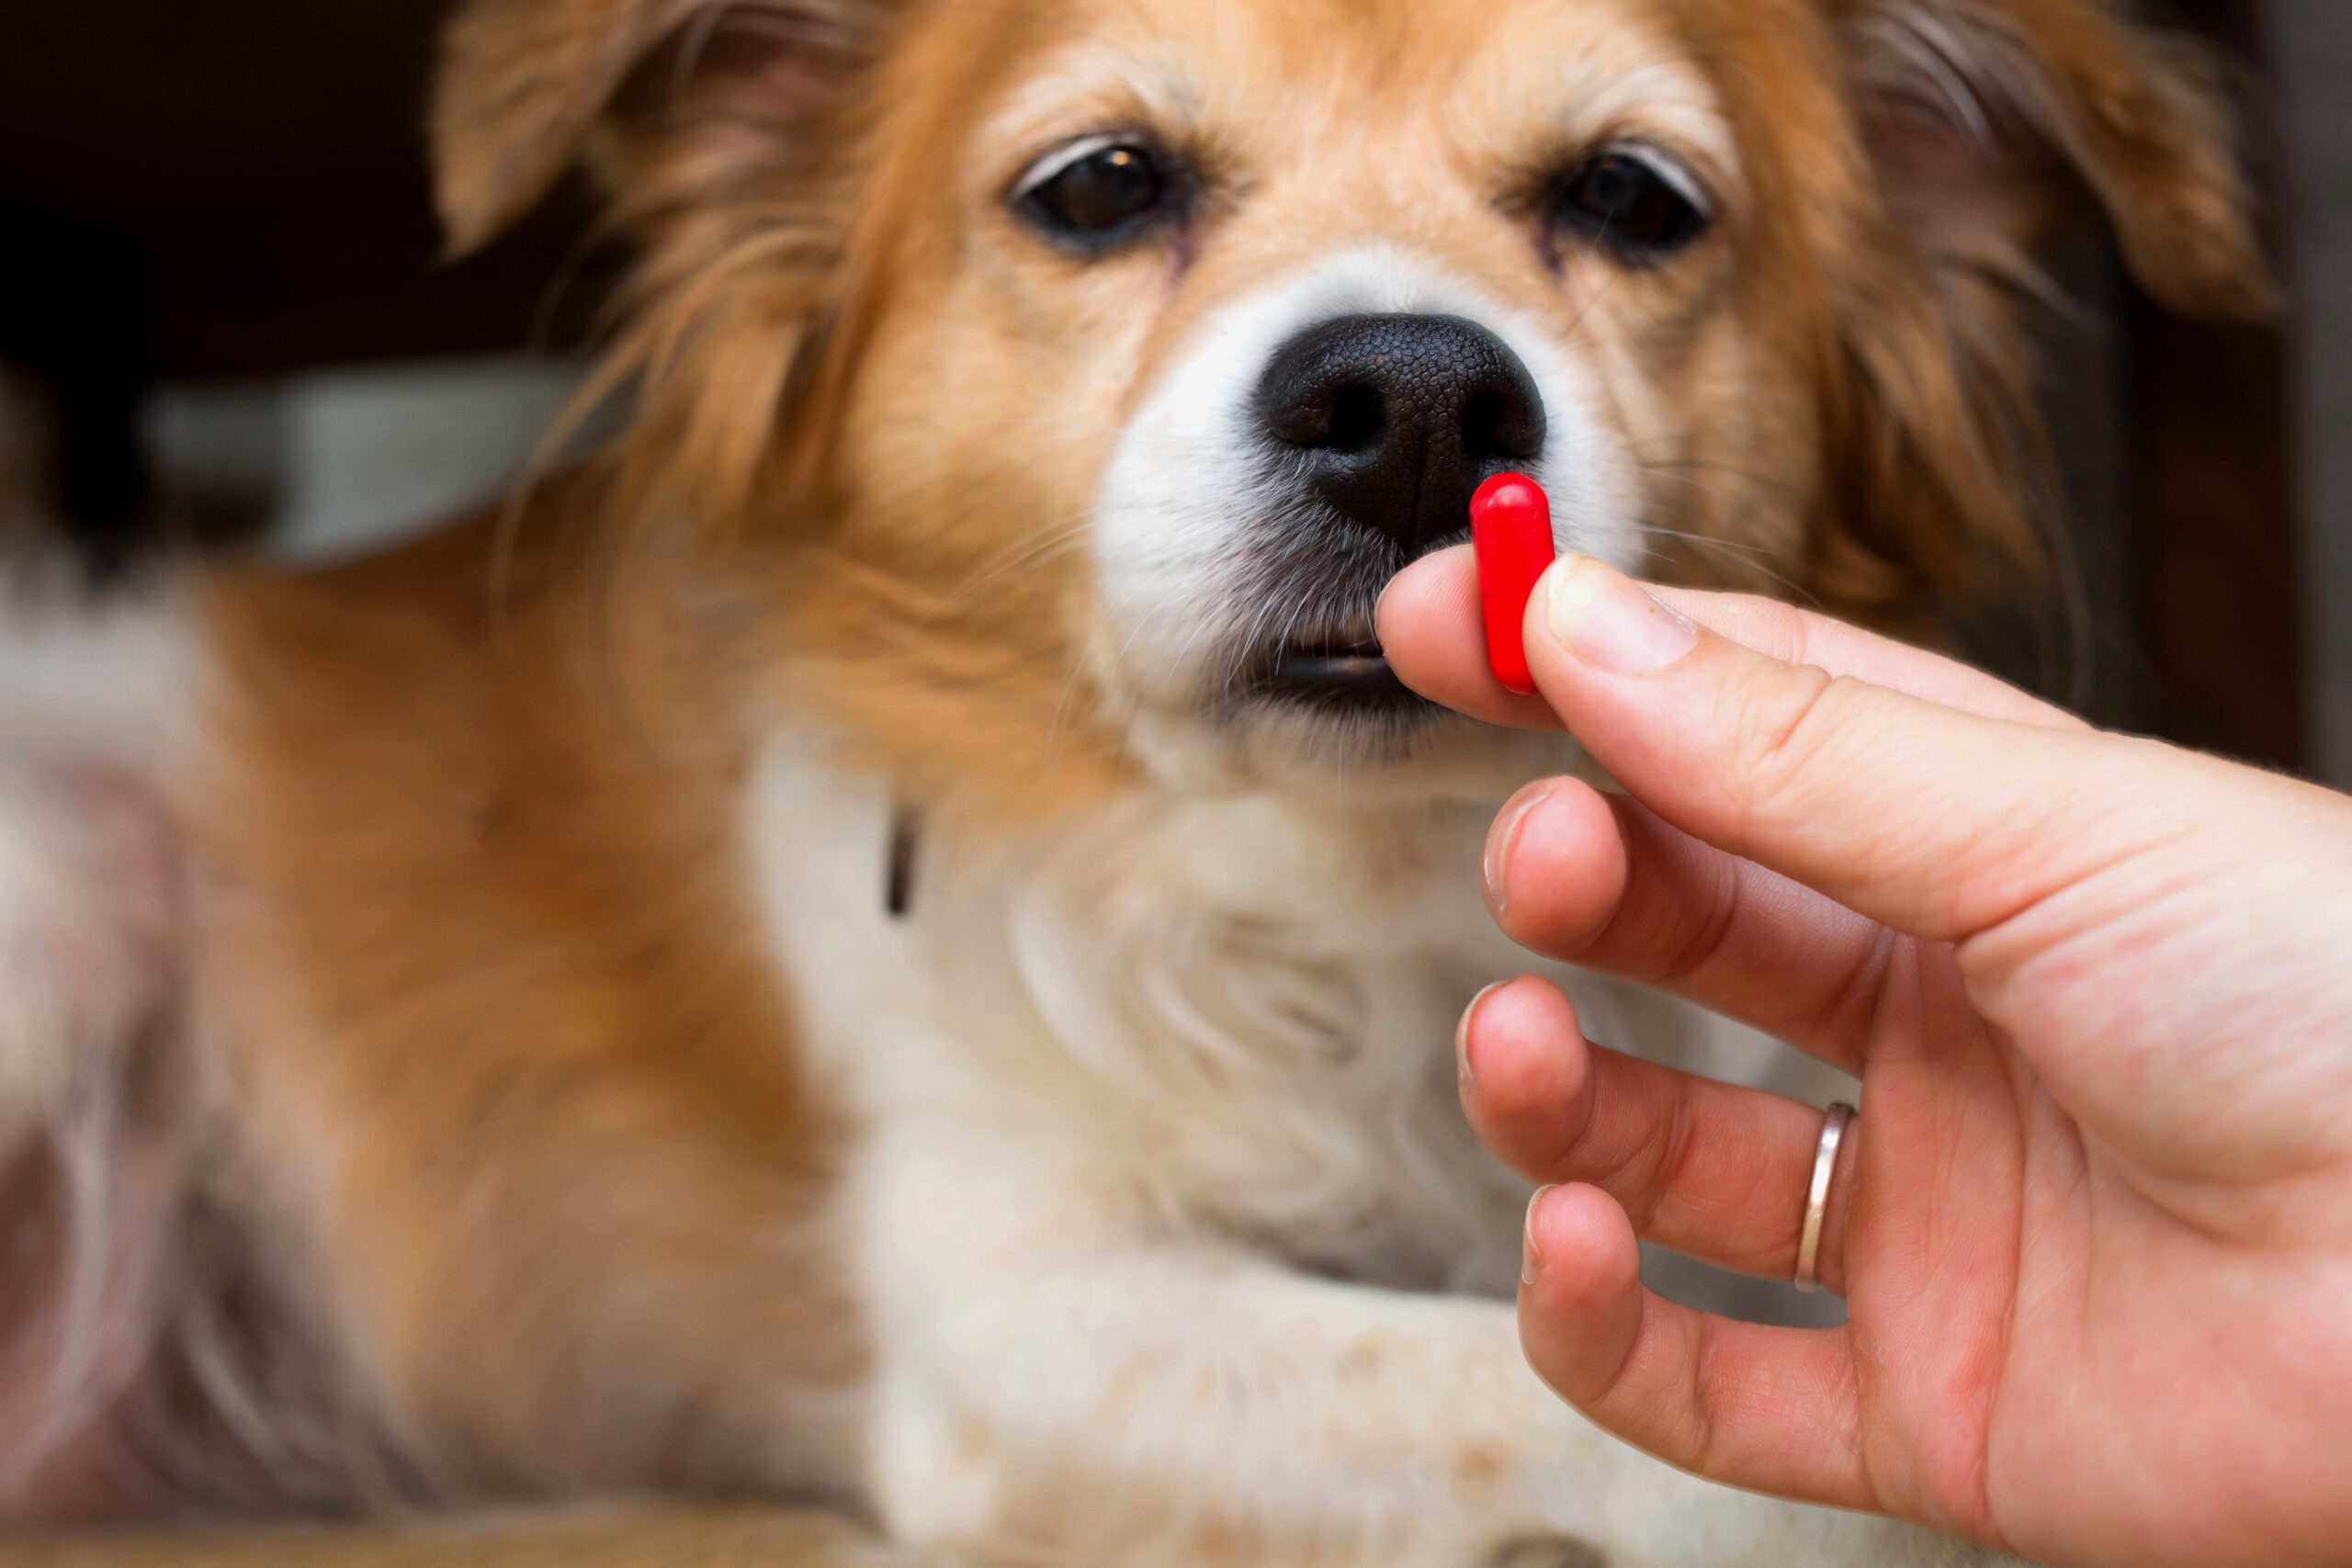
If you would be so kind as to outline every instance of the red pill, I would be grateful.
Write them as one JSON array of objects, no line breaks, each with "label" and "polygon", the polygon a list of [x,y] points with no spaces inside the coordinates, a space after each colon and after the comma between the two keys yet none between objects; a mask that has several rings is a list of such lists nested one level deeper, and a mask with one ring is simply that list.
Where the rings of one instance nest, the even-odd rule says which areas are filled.
[{"label": "red pill", "polygon": [[1522,635],[1526,607],[1538,580],[1555,558],[1548,499],[1543,489],[1527,476],[1506,472],[1487,479],[1475,494],[1470,508],[1481,603],[1490,668],[1506,689],[1520,694],[1533,694],[1537,689],[1527,660]]}]

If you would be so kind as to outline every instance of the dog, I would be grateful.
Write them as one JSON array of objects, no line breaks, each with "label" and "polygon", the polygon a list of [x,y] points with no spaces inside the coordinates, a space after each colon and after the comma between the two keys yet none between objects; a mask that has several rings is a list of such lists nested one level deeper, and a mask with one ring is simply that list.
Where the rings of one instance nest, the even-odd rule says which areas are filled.
[{"label": "dog", "polygon": [[[1517,784],[1589,766],[1569,739],[1480,728],[1405,691],[1379,656],[1372,610],[1398,567],[1464,535],[1472,487],[1506,467],[1547,483],[1561,544],[1657,577],[1790,595],[1913,635],[2050,572],[2027,318],[2037,245],[2095,204],[2143,287],[2184,312],[2256,314],[2269,289],[2215,73],[2191,49],[2094,0],[476,0],[450,24],[432,127],[452,249],[479,247],[584,164],[636,259],[592,400],[630,409],[611,449],[486,514],[377,559],[323,570],[187,569],[88,604],[28,574],[0,627],[0,1191],[12,1258],[0,1310],[0,1504],[17,1521],[673,1490],[813,1499],[870,1517],[898,1541],[991,1562],[1865,1564],[1975,1560],[1930,1532],[1716,1489],[1611,1441],[1556,1401],[1522,1364],[1510,1305],[1525,1190],[1478,1149],[1455,1103],[1453,1023],[1481,985],[1535,966],[1495,932],[1476,892],[1484,826]],[[1793,1083],[1771,1044],[1635,987],[1562,973],[1594,1034],[1701,1071]]]}]

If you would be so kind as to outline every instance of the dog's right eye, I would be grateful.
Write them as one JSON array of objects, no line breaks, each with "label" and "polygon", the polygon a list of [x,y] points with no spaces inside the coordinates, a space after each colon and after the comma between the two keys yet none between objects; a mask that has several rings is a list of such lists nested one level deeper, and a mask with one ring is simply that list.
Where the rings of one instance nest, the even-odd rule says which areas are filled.
[{"label": "dog's right eye", "polygon": [[1015,189],[1014,207],[1051,237],[1092,248],[1112,243],[1151,223],[1171,206],[1171,183],[1152,151],[1138,142],[1104,138],[1061,150],[1035,166]]},{"label": "dog's right eye", "polygon": [[1654,151],[1627,144],[1607,147],[1568,172],[1558,183],[1552,200],[1555,221],[1635,263],[1657,262],[1692,243],[1708,226],[1709,215],[1686,175]]}]

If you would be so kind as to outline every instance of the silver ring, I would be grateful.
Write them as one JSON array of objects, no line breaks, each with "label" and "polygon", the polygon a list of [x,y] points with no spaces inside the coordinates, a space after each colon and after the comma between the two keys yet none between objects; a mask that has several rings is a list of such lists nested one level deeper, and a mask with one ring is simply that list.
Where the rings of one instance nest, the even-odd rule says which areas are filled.
[{"label": "silver ring", "polygon": [[1818,1257],[1830,1189],[1841,1146],[1849,1125],[1860,1114],[1852,1105],[1836,1101],[1827,1108],[1819,1138],[1803,1224],[1793,1281],[1796,1290],[1811,1293],[1819,1291]]}]

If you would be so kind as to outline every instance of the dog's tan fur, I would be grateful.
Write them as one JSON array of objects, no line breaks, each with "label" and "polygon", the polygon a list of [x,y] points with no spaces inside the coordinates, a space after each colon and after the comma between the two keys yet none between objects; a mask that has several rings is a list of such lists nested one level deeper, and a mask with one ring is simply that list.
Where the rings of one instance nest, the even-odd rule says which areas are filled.
[{"label": "dog's tan fur", "polygon": [[[738,1481],[730,1456],[765,1450],[773,1408],[723,1415],[735,1387],[845,1387],[859,1372],[857,1333],[823,1246],[820,1200],[836,1134],[775,1043],[789,1038],[787,999],[753,942],[731,805],[744,769],[743,706],[714,649],[682,627],[689,606],[642,575],[606,616],[525,557],[495,616],[481,592],[486,526],[365,568],[292,583],[266,574],[215,584],[229,766],[200,833],[242,885],[214,959],[233,998],[255,1010],[226,1032],[255,1136],[298,1161],[321,1126],[341,1131],[331,1199],[303,1225],[326,1250],[313,1263],[371,1363],[395,1426],[436,1457],[445,1484],[562,1488]],[[623,1410],[599,1368],[639,1366]]]},{"label": "dog's tan fur", "polygon": [[[1506,306],[1557,319],[1606,378],[1642,464],[1642,511],[1664,576],[1808,595],[1843,613],[1908,630],[2048,569],[2028,349],[2018,320],[2032,248],[2090,190],[2146,286],[2180,310],[2245,314],[2268,299],[2217,97],[2196,59],[2094,0],[779,0],[726,10],[692,0],[476,0],[455,23],[435,124],[443,204],[458,249],[484,243],[586,151],[640,260],[598,393],[628,392],[637,412],[610,456],[493,518],[377,561],[315,574],[231,570],[192,590],[206,699],[194,760],[159,784],[202,889],[187,939],[202,1114],[233,1145],[234,1195],[279,1309],[318,1338],[392,1484],[443,1495],[673,1486],[861,1492],[871,1329],[854,1286],[841,1183],[867,1127],[794,1043],[800,998],[762,937],[743,805],[762,745],[784,716],[827,738],[839,766],[878,771],[967,847],[1108,809],[1150,786],[1118,709],[1086,676],[1088,510],[1115,438],[1159,373],[1217,306],[1365,237],[1405,242]],[[1730,128],[1717,230],[1676,265],[1635,272],[1542,243],[1527,192],[1564,151],[1558,63],[1688,62]],[[1084,263],[1035,243],[999,199],[1042,137],[1089,123],[1152,128],[1225,183],[1182,237]],[[1971,62],[1984,143],[1905,43],[1920,15]],[[1248,1529],[1181,1496],[1148,1505],[1198,1523],[1197,1560],[1233,1558]],[[1004,1529],[1052,1545],[1051,1488],[1008,1500]],[[1159,98],[1105,61],[1178,62]]]}]

